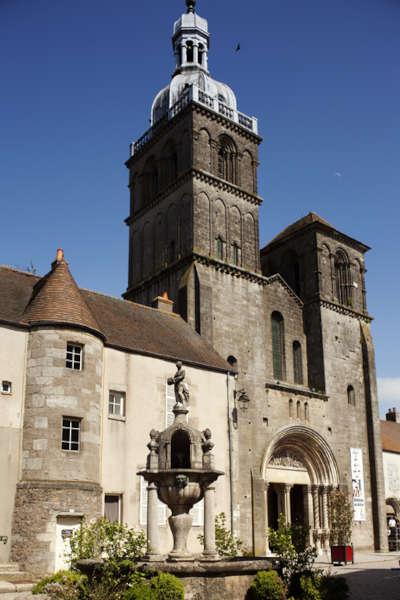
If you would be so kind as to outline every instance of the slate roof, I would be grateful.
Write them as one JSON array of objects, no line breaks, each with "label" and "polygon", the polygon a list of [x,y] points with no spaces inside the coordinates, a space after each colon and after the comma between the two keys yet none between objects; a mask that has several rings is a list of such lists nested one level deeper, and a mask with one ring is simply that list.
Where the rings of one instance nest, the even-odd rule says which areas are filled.
[{"label": "slate roof", "polygon": [[[130,352],[155,356],[166,359],[181,360],[185,363],[227,372],[233,369],[212,347],[209,343],[194,331],[180,316],[77,287],[66,265],[59,266],[53,264],[53,270],[43,278],[5,266],[0,266],[0,322],[20,327],[28,327],[36,322],[57,323],[93,330],[103,336],[106,345]],[[64,297],[60,294],[64,288]]]},{"label": "slate roof", "polygon": [[400,423],[393,421],[385,421],[381,420],[381,437],[382,447],[383,451],[398,453],[400,453]]},{"label": "slate roof", "polygon": [[261,251],[261,253],[267,252],[269,248],[278,244],[286,240],[302,230],[312,226],[319,226],[326,230],[328,229],[337,234],[351,240],[361,247],[364,251],[369,250],[369,247],[362,243],[340,232],[327,221],[314,212],[311,212],[306,215],[284,229],[267,244]]}]

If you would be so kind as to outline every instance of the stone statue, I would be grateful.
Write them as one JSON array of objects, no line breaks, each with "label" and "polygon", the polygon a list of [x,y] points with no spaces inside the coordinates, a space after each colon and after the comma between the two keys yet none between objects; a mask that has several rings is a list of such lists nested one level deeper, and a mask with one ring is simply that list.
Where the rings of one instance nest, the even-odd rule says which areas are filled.
[{"label": "stone statue", "polygon": [[177,370],[174,377],[169,377],[167,381],[168,385],[174,385],[174,390],[175,394],[176,404],[183,406],[187,405],[189,401],[189,389],[185,381],[185,371],[182,366],[182,362],[178,361],[176,364]]}]

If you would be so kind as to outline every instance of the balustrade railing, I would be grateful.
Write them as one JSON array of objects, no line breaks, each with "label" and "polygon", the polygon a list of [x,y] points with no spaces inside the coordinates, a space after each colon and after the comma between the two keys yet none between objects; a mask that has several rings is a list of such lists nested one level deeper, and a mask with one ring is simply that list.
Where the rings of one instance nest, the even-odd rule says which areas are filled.
[{"label": "balustrade railing", "polygon": [[168,115],[159,121],[144,134],[135,142],[130,145],[130,155],[132,156],[141,150],[141,148],[151,140],[156,130],[165,119],[171,120],[185,108],[191,102],[195,102],[205,106],[209,109],[237,123],[241,126],[251,131],[256,134],[258,133],[258,123],[256,117],[250,117],[230,107],[207,94],[197,86],[193,84],[187,87],[183,94],[175,104],[168,110]]}]

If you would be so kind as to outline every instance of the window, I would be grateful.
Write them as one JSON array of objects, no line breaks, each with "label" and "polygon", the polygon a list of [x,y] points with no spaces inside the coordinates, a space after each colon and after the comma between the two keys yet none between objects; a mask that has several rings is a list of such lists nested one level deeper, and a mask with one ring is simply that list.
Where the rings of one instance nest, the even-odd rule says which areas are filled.
[{"label": "window", "polygon": [[232,139],[225,135],[224,135],[219,138],[218,161],[218,176],[232,183],[236,183],[236,171],[237,173],[236,160],[237,154],[235,145]]},{"label": "window", "polygon": [[292,418],[293,418],[293,400],[291,399],[289,399],[289,417]]},{"label": "window", "polygon": [[125,412],[126,396],[125,392],[111,391],[109,393],[109,408],[108,413],[110,417],[119,417],[121,418],[125,416]]},{"label": "window", "polygon": [[220,235],[218,236],[216,240],[217,253],[217,257],[221,260],[224,260],[224,242]]},{"label": "window", "polygon": [[69,417],[63,417],[62,426],[62,449],[69,451],[80,451],[80,439],[81,419],[77,418]]},{"label": "window", "polygon": [[240,262],[240,249],[239,247],[235,242],[232,247],[233,261],[234,265],[239,266]]},{"label": "window", "polygon": [[122,496],[115,494],[106,494],[104,502],[104,517],[108,519],[111,522],[122,522]]},{"label": "window", "polygon": [[193,42],[189,41],[186,43],[187,53],[187,62],[191,63],[194,59]]},{"label": "window", "polygon": [[351,385],[350,384],[347,388],[347,392],[348,404],[352,406],[355,406],[356,403],[355,398],[355,391],[353,386]]},{"label": "window", "polygon": [[285,354],[284,331],[284,320],[280,312],[274,312],[271,316],[272,340],[273,377],[277,380],[285,380]]},{"label": "window", "polygon": [[1,384],[1,393],[6,394],[11,394],[12,392],[12,384],[10,381],[6,381],[4,379]]},{"label": "window", "polygon": [[71,369],[78,370],[82,370],[83,366],[83,346],[81,345],[71,343],[67,343],[66,360],[66,367]]},{"label": "window", "polygon": [[[140,525],[147,525],[147,505],[148,495],[147,488],[148,484],[143,477],[140,477],[140,492],[139,515],[139,521]],[[167,517],[167,506],[158,499],[158,525],[165,525]]]},{"label": "window", "polygon": [[302,355],[302,351],[300,342],[294,340],[293,345],[293,362],[294,378],[294,382],[298,384],[303,384],[303,374]]},{"label": "window", "polygon": [[351,280],[350,265],[347,255],[343,251],[339,250],[335,256],[334,264],[335,268],[336,290],[336,296],[339,303],[348,306],[352,306],[353,304],[352,292],[353,288]]},{"label": "window", "polygon": [[301,417],[301,402],[299,401],[297,401],[296,406],[296,415],[297,419],[300,419]]},{"label": "window", "polygon": [[305,421],[309,421],[309,406],[307,402],[305,402],[304,407],[304,417]]},{"label": "window", "polygon": [[203,63],[204,50],[204,46],[203,44],[199,44],[198,55],[198,61],[201,66]]}]

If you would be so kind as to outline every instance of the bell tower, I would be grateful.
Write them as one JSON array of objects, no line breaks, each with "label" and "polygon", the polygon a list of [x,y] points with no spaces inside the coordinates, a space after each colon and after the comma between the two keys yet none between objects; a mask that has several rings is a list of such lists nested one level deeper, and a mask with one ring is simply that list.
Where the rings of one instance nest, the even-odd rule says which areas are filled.
[{"label": "bell tower", "polygon": [[[256,118],[245,115],[238,110],[236,95],[229,86],[216,80],[210,75],[208,58],[210,42],[207,20],[196,14],[196,1],[186,0],[187,11],[174,23],[172,45],[175,58],[175,69],[170,83],[156,95],[151,108],[151,128],[131,146],[131,155],[126,164],[129,171],[130,214],[126,221],[129,228],[129,278],[125,298],[149,305],[155,297],[166,291],[175,304],[175,308],[196,330],[212,340],[211,323],[213,276],[221,270],[232,277],[249,278],[261,274],[259,252],[259,219],[258,210],[261,200],[257,193],[258,146],[260,142]],[[199,271],[209,271],[210,275],[204,278]]]}]

